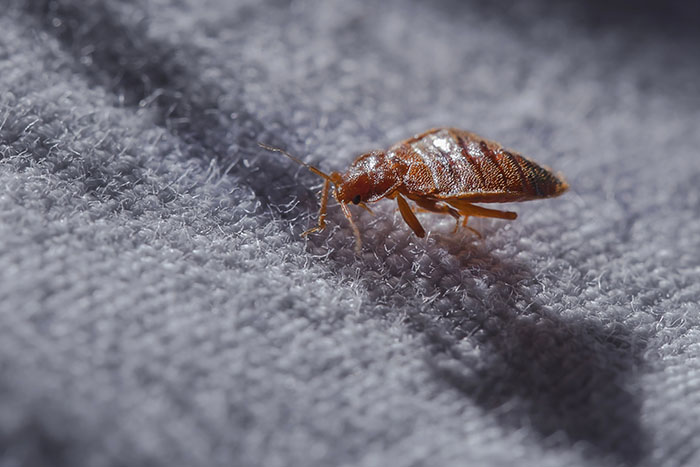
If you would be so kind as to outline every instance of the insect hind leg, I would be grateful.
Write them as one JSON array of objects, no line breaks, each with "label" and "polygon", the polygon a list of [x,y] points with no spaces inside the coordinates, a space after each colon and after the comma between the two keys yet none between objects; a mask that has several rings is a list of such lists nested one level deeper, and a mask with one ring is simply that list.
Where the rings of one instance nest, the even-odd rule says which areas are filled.
[{"label": "insect hind leg", "polygon": [[[469,230],[480,238],[482,238],[481,233],[475,229],[467,226],[468,216],[449,206],[439,203],[436,201],[423,198],[411,198],[416,204],[425,210],[431,212],[451,215],[456,221],[454,232],[458,230],[461,222],[461,225]],[[464,214],[463,220],[459,221]]]},{"label": "insect hind leg", "polygon": [[517,213],[513,212],[490,209],[474,205],[462,199],[456,198],[453,198],[444,200],[449,204],[458,210],[465,217],[470,216],[492,218],[496,218],[508,220],[513,220],[517,218]]},{"label": "insect hind leg", "polygon": [[432,212],[443,214],[449,214],[458,221],[461,217],[460,213],[456,210],[448,206],[443,204],[439,204],[436,201],[423,198],[415,197],[417,198],[409,198],[413,201],[420,207],[427,211]]}]

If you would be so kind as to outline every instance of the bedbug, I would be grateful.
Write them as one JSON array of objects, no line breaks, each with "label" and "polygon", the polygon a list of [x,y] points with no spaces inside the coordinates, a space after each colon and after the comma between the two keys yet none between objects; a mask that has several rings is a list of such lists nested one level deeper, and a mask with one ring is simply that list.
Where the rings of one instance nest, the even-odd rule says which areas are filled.
[{"label": "bedbug", "polygon": [[493,203],[523,201],[558,196],[569,188],[561,176],[553,174],[551,170],[501,146],[470,132],[453,128],[435,128],[391,146],[388,150],[376,150],[360,155],[344,173],[334,172],[327,174],[280,149],[260,143],[263,148],[280,152],[324,179],[317,226],[305,231],[302,236],[324,230],[329,193],[332,185],[334,195],[355,234],[357,251],[361,248],[360,232],[353,220],[348,204],[352,203],[369,210],[367,204],[386,198],[396,200],[403,219],[418,237],[424,237],[426,232],[406,200],[411,200],[422,210],[449,215],[456,219],[458,228],[460,224],[465,227],[470,216],[515,220],[517,213],[484,208],[471,203]]}]

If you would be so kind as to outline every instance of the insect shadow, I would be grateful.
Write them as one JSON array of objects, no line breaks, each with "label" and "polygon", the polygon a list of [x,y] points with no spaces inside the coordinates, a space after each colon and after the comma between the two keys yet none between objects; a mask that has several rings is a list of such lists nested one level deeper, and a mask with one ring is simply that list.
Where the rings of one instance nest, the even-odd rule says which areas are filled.
[{"label": "insect shadow", "polygon": [[406,325],[424,338],[426,363],[445,390],[455,390],[481,407],[504,425],[515,429],[530,427],[540,434],[545,447],[577,445],[587,455],[627,465],[635,465],[644,457],[649,443],[640,421],[641,397],[635,391],[634,374],[643,367],[644,337],[620,325],[599,323],[584,316],[577,317],[543,297],[542,287],[528,265],[515,259],[496,257],[482,239],[464,243],[468,235],[438,234],[436,250],[458,252],[451,262],[436,256],[424,261],[419,252],[413,260],[421,264],[409,274],[401,264],[391,261],[390,257],[400,255],[399,251],[382,253],[379,248],[375,259],[361,265],[390,282],[392,276],[409,285],[386,290],[374,298],[376,303],[391,303],[398,289],[414,294],[403,297],[404,303],[417,303],[416,308],[405,318]]},{"label": "insect shadow", "polygon": [[[280,138],[249,109],[243,97],[202,73],[202,67],[191,59],[204,54],[193,44],[175,44],[153,37],[148,28],[149,19],[145,12],[143,21],[125,21],[110,2],[96,2],[86,9],[79,3],[38,0],[24,4],[25,11],[36,18],[36,26],[55,38],[75,60],[75,69],[83,74],[89,84],[103,88],[114,97],[115,105],[136,111],[147,107],[153,115],[153,123],[168,131],[180,141],[185,153],[190,160],[201,163],[203,168],[217,166],[221,174],[237,177],[240,183],[253,191],[262,206],[272,208],[289,203],[292,192],[269,180],[289,180],[292,166],[261,154],[256,140],[263,139],[274,145],[282,145]],[[237,82],[245,82],[244,74],[256,71],[254,64],[242,62],[232,65],[229,78]],[[279,214],[284,218],[292,218],[305,210],[282,210]],[[314,198],[309,196],[308,207],[313,208]],[[239,17],[236,21],[245,22],[245,17]]]}]

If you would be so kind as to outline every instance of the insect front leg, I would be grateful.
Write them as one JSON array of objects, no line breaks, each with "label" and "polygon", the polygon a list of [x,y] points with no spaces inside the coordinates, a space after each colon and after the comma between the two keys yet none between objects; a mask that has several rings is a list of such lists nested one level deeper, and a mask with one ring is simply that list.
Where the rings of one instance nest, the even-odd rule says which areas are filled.
[{"label": "insect front leg", "polygon": [[[350,225],[352,229],[356,239],[355,251],[358,256],[361,252],[362,244],[360,232],[357,226],[354,222],[351,214],[347,204],[341,202],[340,205],[342,210]],[[338,191],[334,191],[336,199],[338,199],[337,192]]]},{"label": "insect front leg", "polygon": [[322,191],[321,200],[318,218],[318,225],[315,227],[308,230],[301,234],[302,238],[312,233],[322,231],[326,225],[325,220],[327,209],[328,198],[330,187],[330,181],[325,179],[324,185]]}]

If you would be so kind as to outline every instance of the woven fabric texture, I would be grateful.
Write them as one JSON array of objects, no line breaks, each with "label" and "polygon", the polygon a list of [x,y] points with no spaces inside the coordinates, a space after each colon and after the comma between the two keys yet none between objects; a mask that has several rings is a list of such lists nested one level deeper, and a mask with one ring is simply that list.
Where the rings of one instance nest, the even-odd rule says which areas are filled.
[{"label": "woven fabric texture", "polygon": [[[693,2],[455,1],[2,0],[0,30],[0,466],[530,466],[673,466],[700,465],[700,58],[698,54],[700,9]],[[469,223],[483,234],[482,240],[441,215],[418,214],[430,235],[419,240],[402,221],[393,201],[377,202],[374,215],[354,209],[365,247],[356,256],[352,231],[334,202],[329,209],[328,230],[303,240],[298,235],[316,222],[318,177],[278,154],[262,150],[257,141],[279,146],[326,171],[343,170],[359,153],[384,147],[435,126],[454,126],[478,133],[564,173],[572,188],[562,198],[504,206],[519,213],[517,221],[476,219]]]}]

